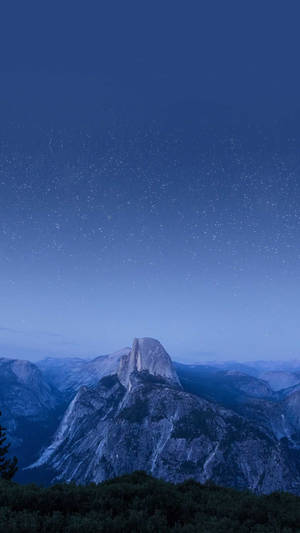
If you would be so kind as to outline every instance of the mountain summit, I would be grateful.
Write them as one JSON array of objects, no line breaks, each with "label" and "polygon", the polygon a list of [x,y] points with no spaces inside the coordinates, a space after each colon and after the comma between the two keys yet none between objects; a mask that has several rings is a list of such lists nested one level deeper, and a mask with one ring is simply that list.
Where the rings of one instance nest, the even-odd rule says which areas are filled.
[{"label": "mountain summit", "polygon": [[131,375],[137,372],[147,372],[154,376],[163,378],[169,382],[180,386],[180,383],[178,377],[174,368],[170,357],[158,340],[147,338],[135,338],[130,353],[126,354],[121,358],[118,373],[118,378],[123,385],[130,390],[132,386],[131,379]]}]

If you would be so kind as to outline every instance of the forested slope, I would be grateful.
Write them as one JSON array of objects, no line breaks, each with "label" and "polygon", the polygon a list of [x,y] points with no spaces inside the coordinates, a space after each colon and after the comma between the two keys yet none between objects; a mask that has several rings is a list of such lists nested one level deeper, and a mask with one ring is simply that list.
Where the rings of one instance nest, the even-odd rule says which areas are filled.
[{"label": "forested slope", "polygon": [[232,489],[218,487],[212,484],[202,485],[191,480],[177,485],[153,478],[142,472],[137,472],[95,485],[79,486],[72,484],[60,484],[47,488],[41,488],[34,485],[24,486],[2,480],[0,484],[0,532],[10,533],[37,532],[57,533],[80,532],[88,533],[157,532],[161,533],[169,531],[186,533],[197,532],[207,533],[212,532],[225,533],[250,532],[287,533],[300,531],[300,498],[286,493],[276,493],[266,496],[257,496],[249,492],[239,492]]}]

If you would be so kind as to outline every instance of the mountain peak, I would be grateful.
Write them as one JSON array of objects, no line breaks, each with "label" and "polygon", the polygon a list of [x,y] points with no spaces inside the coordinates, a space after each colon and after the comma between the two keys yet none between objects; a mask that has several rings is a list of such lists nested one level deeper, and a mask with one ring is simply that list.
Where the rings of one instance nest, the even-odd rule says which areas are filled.
[{"label": "mountain peak", "polygon": [[131,388],[130,377],[132,373],[137,372],[147,371],[152,375],[161,377],[174,384],[180,385],[178,377],[174,368],[170,357],[159,341],[152,338],[146,337],[144,338],[135,338],[130,352],[121,358],[118,374],[121,383],[128,388]]}]

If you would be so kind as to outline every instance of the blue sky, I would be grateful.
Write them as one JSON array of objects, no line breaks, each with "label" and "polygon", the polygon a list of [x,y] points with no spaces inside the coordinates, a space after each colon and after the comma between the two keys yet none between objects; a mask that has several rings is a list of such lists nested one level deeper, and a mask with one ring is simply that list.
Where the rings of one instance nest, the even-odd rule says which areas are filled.
[{"label": "blue sky", "polygon": [[300,339],[299,328],[300,127],[298,54],[300,44],[298,3],[218,1],[200,2],[83,2],[42,5],[37,2],[12,2],[1,9],[0,56],[0,251],[0,346],[2,355],[39,358],[45,355],[93,355],[110,352],[130,343],[135,336],[152,336],[160,339],[175,358],[204,358],[289,358],[299,356]]}]

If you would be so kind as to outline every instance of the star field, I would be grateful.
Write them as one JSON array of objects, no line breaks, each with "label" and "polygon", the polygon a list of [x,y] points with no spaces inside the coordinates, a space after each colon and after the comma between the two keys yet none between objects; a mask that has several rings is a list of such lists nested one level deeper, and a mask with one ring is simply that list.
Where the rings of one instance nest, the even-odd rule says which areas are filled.
[{"label": "star field", "polygon": [[[298,330],[300,279],[300,115],[296,88],[300,86],[300,79],[292,64],[299,42],[288,14],[286,20],[275,6],[269,27],[263,25],[265,11],[258,21],[254,5],[247,23],[232,1],[222,27],[214,34],[214,11],[195,6],[182,22],[180,9],[174,8],[174,25],[165,26],[162,20],[148,14],[157,31],[155,43],[140,10],[135,7],[133,19],[128,12],[119,33],[112,27],[114,13],[103,7],[107,25],[102,36],[95,33],[93,47],[86,35],[96,29],[82,20],[75,9],[73,21],[65,36],[75,47],[65,47],[60,26],[56,43],[49,53],[50,28],[45,27],[45,36],[37,35],[45,54],[25,43],[26,58],[21,49],[10,48],[10,69],[4,57],[1,70],[0,109],[0,203],[1,289],[0,346],[3,354],[37,357],[47,355],[96,355],[128,345],[134,336],[152,336],[160,339],[175,357],[192,360],[208,352],[219,358],[282,358],[299,356],[300,342]],[[78,52],[74,27],[81,27],[84,58]],[[208,19],[200,33],[192,20]],[[277,44],[278,27],[287,39]],[[145,26],[145,34],[140,33],[138,21]],[[252,41],[253,23],[256,29],[256,42]],[[178,45],[178,27],[184,36]]]}]

